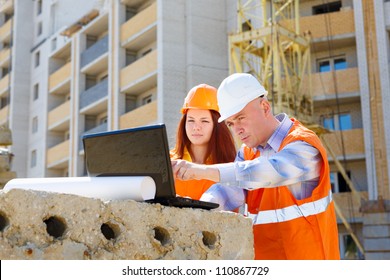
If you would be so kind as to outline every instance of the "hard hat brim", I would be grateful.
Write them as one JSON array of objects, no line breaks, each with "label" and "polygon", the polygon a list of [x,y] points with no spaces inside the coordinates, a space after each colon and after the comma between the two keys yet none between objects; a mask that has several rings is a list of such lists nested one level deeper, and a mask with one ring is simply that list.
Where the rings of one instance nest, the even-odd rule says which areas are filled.
[{"label": "hard hat brim", "polygon": [[230,110],[229,109],[229,113],[223,114],[221,114],[221,116],[218,120],[219,123],[223,122],[223,121],[232,116],[238,113],[243,109],[245,108],[245,107],[248,103],[246,104],[240,104],[236,106]]},{"label": "hard hat brim", "polygon": [[263,98],[267,96],[267,92],[260,94],[251,99],[247,102],[243,104],[239,104],[236,106],[230,109],[228,113],[224,113],[220,111],[221,116],[218,120],[219,123],[222,122],[228,118],[238,113],[242,110],[251,102],[257,98]]}]

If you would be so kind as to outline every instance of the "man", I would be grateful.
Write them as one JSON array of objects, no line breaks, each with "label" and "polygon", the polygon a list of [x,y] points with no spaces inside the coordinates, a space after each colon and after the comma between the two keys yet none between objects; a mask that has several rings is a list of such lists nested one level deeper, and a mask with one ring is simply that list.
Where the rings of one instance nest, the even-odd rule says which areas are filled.
[{"label": "man", "polygon": [[197,179],[208,179],[220,183],[213,186],[203,195],[201,199],[217,202],[222,210],[232,210],[246,203],[248,215],[253,221],[255,259],[339,259],[337,223],[332,198],[328,163],[326,152],[317,136],[294,119],[288,118],[286,114],[273,115],[270,104],[266,98],[267,92],[261,84],[251,74],[237,73],[226,78],[218,89],[218,103],[221,115],[218,121],[225,122],[243,143],[234,163],[210,165],[201,165],[183,161],[173,161],[173,170],[176,177],[182,180]]}]

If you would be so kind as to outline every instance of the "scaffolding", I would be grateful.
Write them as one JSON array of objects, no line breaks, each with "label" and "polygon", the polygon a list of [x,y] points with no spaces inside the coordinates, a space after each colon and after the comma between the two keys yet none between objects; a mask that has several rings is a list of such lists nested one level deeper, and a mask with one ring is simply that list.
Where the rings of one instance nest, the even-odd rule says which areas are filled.
[{"label": "scaffolding", "polygon": [[302,34],[299,29],[299,1],[272,1],[246,0],[248,1],[238,0],[237,15],[237,33],[229,35],[229,68],[231,73],[238,72],[246,72],[255,75],[269,91],[268,97],[271,102],[275,113],[284,112],[305,122],[312,123],[313,106],[311,93],[310,35],[307,31]]}]

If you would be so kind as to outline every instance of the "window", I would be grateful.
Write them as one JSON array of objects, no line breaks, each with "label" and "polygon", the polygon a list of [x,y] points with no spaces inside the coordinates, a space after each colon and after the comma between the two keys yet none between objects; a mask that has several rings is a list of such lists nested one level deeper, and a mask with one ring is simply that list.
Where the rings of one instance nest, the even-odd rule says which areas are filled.
[{"label": "window", "polygon": [[325,72],[341,70],[347,69],[347,63],[345,57],[338,57],[336,58],[329,58],[318,60],[317,66],[318,68],[318,72]]},{"label": "window", "polygon": [[97,38],[96,36],[88,35],[86,37],[86,49],[90,48],[92,46],[97,42]]},{"label": "window", "polygon": [[42,22],[39,22],[37,25],[37,36],[40,36],[42,33]]},{"label": "window", "polygon": [[34,117],[32,121],[32,133],[36,133],[38,130],[38,117]]},{"label": "window", "polygon": [[13,14],[5,13],[4,16],[4,23],[11,19],[13,16]]},{"label": "window", "polygon": [[342,234],[339,239],[340,243],[340,255],[341,259],[353,260],[364,259],[364,255],[360,252],[358,247],[350,234]]},{"label": "window", "polygon": [[9,104],[8,99],[8,97],[1,97],[0,100],[0,109],[1,109],[5,107]]},{"label": "window", "polygon": [[[330,178],[332,190],[333,193],[352,192],[351,191],[346,181],[340,172],[331,172],[330,174]],[[351,173],[350,171],[346,171],[348,178],[351,178]]]},{"label": "window", "polygon": [[334,60],[334,69],[335,71],[340,70],[346,69],[347,67],[347,63],[345,58],[339,58]]},{"label": "window", "polygon": [[132,51],[126,50],[126,66],[134,62],[135,60],[136,62],[137,56],[136,58],[136,53]]},{"label": "window", "polygon": [[4,67],[2,68],[1,69],[1,76],[3,77],[7,75],[8,73],[9,75],[9,68],[8,67]]},{"label": "window", "polygon": [[104,124],[108,122],[108,119],[106,115],[105,117],[103,117],[99,120],[99,124]]},{"label": "window", "polygon": [[318,65],[319,65],[318,68],[319,66],[319,71],[317,72],[329,72],[331,70],[330,65],[330,61],[320,61]]},{"label": "window", "polygon": [[148,96],[143,98],[142,100],[142,104],[144,105],[152,102],[152,95],[150,95]]},{"label": "window", "polygon": [[348,130],[352,129],[351,118],[350,114],[340,114],[339,117],[339,130]]},{"label": "window", "polygon": [[34,85],[33,94],[33,100],[37,100],[39,97],[39,83],[38,83]]},{"label": "window", "polygon": [[89,90],[88,89],[93,87],[97,84],[97,80],[95,76],[90,75],[86,75],[85,80],[86,78],[85,90]]},{"label": "window", "polygon": [[38,0],[37,3],[37,15],[40,15],[42,12],[42,0]]},{"label": "window", "polygon": [[131,18],[136,15],[136,11],[135,9],[128,6],[126,6],[126,21],[130,19]]},{"label": "window", "polygon": [[350,113],[343,113],[339,114],[335,114],[330,116],[321,116],[321,122],[324,128],[332,130],[348,130],[353,129],[352,124],[351,116]]},{"label": "window", "polygon": [[68,131],[67,130],[64,134],[64,141],[66,141],[70,139],[70,132]]},{"label": "window", "polygon": [[313,11],[313,15],[315,15],[340,11],[341,7],[342,7],[341,2],[342,1],[337,1],[335,2],[331,2],[316,6],[313,6],[312,11]]},{"label": "window", "polygon": [[152,49],[149,49],[147,50],[140,55],[143,56],[144,56],[150,53],[151,51],[152,53]]},{"label": "window", "polygon": [[[251,20],[248,20],[246,21],[241,24],[242,32],[248,31],[252,30],[252,27]],[[252,42],[252,40],[250,40],[249,43],[250,45]]]},{"label": "window", "polygon": [[324,117],[323,123],[323,127],[330,130],[334,130],[335,129],[334,125],[334,121],[333,117],[326,117],[325,119]]},{"label": "window", "polygon": [[134,96],[126,95],[125,104],[125,112],[128,112],[136,108],[136,98]]},{"label": "window", "polygon": [[38,67],[40,64],[40,52],[39,51],[35,53],[35,67]]},{"label": "window", "polygon": [[35,150],[34,149],[31,153],[31,158],[30,167],[35,167],[37,164],[37,151]]},{"label": "window", "polygon": [[99,82],[100,82],[104,81],[108,79],[108,75],[109,74],[105,75],[101,77],[100,76]]}]

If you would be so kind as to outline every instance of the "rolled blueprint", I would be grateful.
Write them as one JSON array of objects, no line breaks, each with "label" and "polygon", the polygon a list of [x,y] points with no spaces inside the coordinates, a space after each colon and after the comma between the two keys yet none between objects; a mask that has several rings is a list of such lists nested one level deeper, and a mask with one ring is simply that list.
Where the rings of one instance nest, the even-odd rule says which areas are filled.
[{"label": "rolled blueprint", "polygon": [[97,198],[104,201],[113,200],[119,200],[130,199],[138,201],[142,201],[155,198],[156,188],[154,180],[148,176],[108,176],[106,177],[65,177],[43,178],[19,178],[10,180],[4,187],[4,191],[6,192],[11,189],[23,189],[70,194],[93,198]]}]

